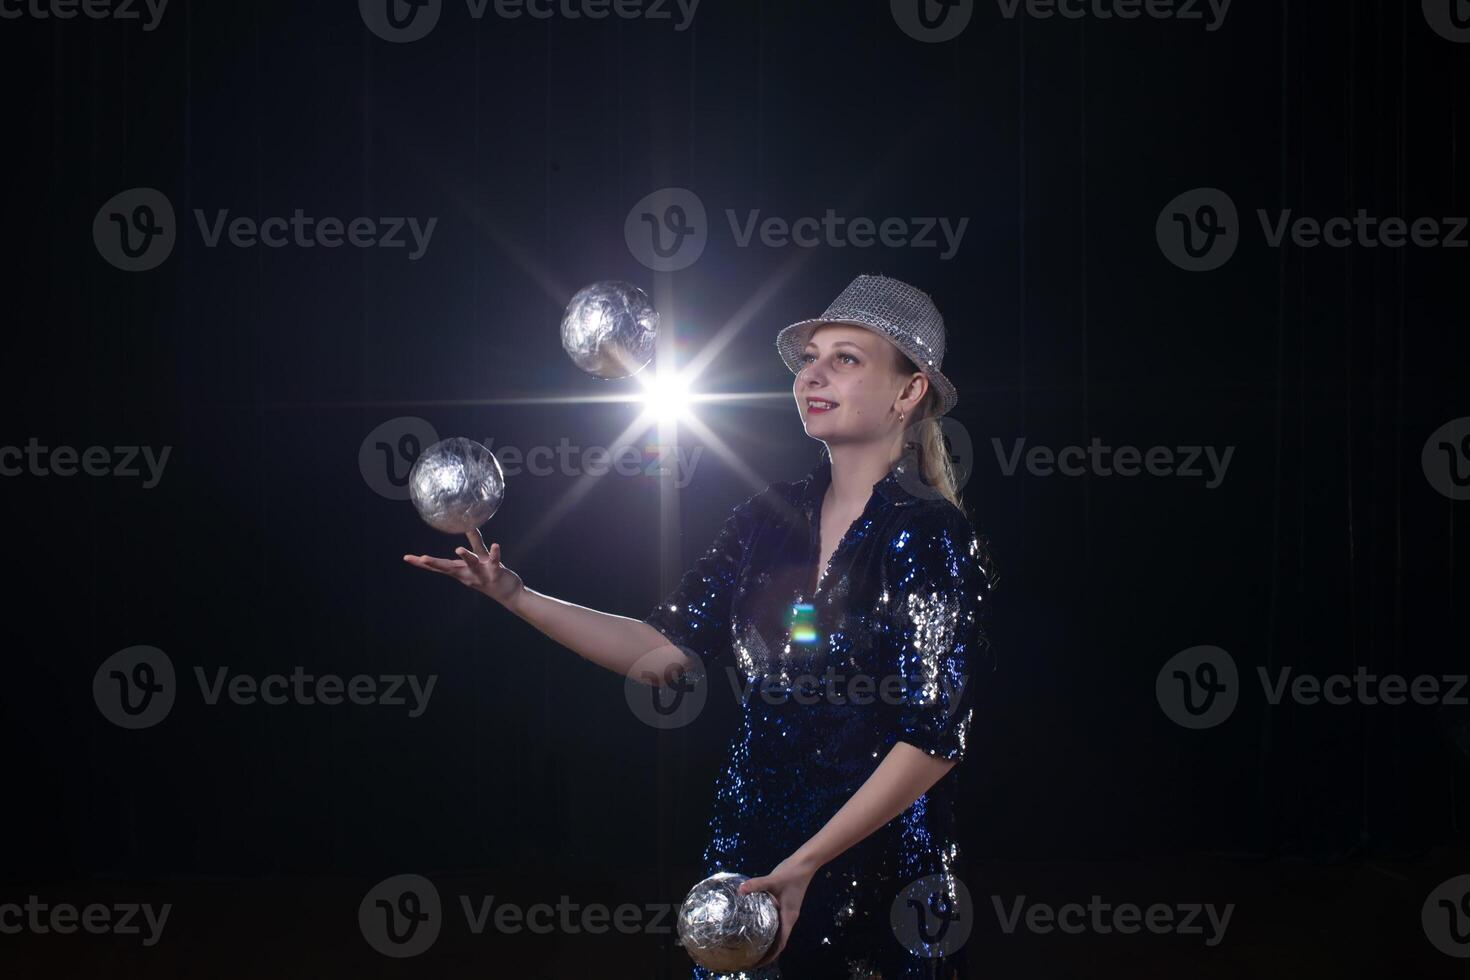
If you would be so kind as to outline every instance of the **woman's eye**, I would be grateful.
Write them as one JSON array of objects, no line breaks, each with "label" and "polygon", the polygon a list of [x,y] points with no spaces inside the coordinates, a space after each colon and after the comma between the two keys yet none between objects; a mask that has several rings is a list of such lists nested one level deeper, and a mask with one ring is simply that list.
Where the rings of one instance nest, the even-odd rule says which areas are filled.
[{"label": "woman's eye", "polygon": [[858,363],[857,358],[852,355],[845,353],[838,356],[847,358],[853,363]]}]

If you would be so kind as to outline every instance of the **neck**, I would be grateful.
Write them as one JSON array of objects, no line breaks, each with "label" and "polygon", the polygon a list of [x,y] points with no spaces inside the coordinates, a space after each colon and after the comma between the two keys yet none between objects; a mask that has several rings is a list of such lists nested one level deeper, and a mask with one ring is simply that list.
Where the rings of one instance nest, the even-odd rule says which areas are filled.
[{"label": "neck", "polygon": [[826,493],[826,501],[839,510],[845,512],[859,512],[865,507],[872,494],[874,485],[883,479],[902,455],[900,451],[886,448],[877,450],[871,446],[829,446],[828,451],[831,462],[831,481]]}]

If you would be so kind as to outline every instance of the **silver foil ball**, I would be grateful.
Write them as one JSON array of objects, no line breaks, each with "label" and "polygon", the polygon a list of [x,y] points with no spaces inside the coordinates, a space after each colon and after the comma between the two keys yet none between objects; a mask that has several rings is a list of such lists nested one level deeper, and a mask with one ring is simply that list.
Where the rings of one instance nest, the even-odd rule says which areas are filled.
[{"label": "silver foil ball", "polygon": [[652,359],[659,326],[659,316],[647,294],[635,285],[618,281],[604,281],[587,286],[575,294],[568,306],[561,324],[562,346],[577,366],[589,374],[602,379],[614,379],[633,376]]},{"label": "silver foil ball", "polygon": [[695,885],[688,894],[679,911],[677,926],[680,942],[699,965],[717,972],[737,971],[751,967],[768,952],[779,930],[779,910],[770,894],[762,891],[739,896],[737,889],[749,876],[728,872],[718,872]]},{"label": "silver foil ball", "polygon": [[452,534],[462,534],[485,523],[499,507],[504,495],[505,484],[502,470],[496,457],[482,444],[463,437],[454,437],[435,443],[422,453],[412,467],[409,477],[410,498],[423,520],[435,529]]}]

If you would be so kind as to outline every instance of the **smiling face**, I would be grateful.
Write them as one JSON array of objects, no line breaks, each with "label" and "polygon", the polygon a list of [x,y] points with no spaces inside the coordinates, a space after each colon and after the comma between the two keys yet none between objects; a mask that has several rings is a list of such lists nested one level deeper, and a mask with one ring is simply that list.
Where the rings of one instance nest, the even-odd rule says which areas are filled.
[{"label": "smiling face", "polygon": [[864,328],[840,324],[821,324],[813,331],[801,356],[802,366],[794,381],[793,392],[808,436],[828,444],[838,443],[888,442],[903,427],[897,422],[899,410],[905,412],[909,421],[915,418],[915,408],[928,390],[927,379],[917,372],[907,372],[900,351],[886,339]]}]

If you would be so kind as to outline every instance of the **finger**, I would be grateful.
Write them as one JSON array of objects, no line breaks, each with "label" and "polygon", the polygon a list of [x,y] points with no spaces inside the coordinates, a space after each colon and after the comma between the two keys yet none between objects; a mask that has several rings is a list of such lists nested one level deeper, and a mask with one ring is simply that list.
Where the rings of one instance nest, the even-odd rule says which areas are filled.
[{"label": "finger", "polygon": [[459,570],[465,567],[465,563],[461,561],[436,558],[424,555],[420,555],[415,562],[416,566],[447,574],[454,574]]},{"label": "finger", "polygon": [[744,895],[752,892],[765,890],[767,883],[767,877],[757,877],[748,879],[740,884],[737,890],[739,894]]},{"label": "finger", "polygon": [[456,552],[467,566],[473,569],[482,564],[481,559],[478,555],[462,546],[456,548]]},{"label": "finger", "polygon": [[488,558],[489,555],[480,532],[478,528],[472,528],[467,533],[467,537],[470,543],[471,548],[478,557],[484,558]]}]

